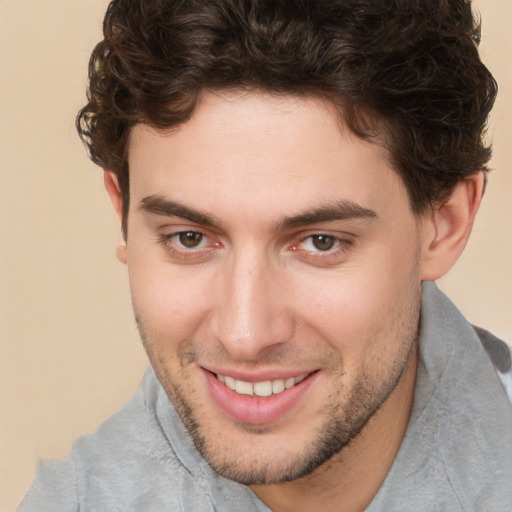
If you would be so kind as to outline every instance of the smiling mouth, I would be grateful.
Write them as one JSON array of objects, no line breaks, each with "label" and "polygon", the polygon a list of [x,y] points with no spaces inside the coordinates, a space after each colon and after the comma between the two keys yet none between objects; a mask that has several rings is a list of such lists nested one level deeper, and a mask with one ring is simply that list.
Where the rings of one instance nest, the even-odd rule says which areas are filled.
[{"label": "smiling mouth", "polygon": [[232,377],[219,374],[215,374],[218,380],[224,384],[225,386],[239,394],[244,395],[262,397],[270,397],[268,396],[279,394],[301,382],[309,375],[307,374],[302,374],[298,376],[285,379],[277,379],[258,382],[248,382],[235,379]]}]

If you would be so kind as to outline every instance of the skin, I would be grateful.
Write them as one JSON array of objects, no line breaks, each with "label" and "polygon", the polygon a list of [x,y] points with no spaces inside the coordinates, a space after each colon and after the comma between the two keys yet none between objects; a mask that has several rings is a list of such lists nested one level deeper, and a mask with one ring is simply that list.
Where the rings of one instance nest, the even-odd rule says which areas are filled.
[{"label": "skin", "polygon": [[[395,457],[406,428],[414,391],[422,279],[436,279],[450,268],[464,247],[481,196],[482,180],[479,174],[457,187],[449,200],[421,218],[412,213],[407,193],[380,146],[360,140],[343,127],[333,107],[321,99],[234,92],[206,95],[189,122],[165,133],[140,124],[133,129],[129,146],[130,198],[127,241],[120,244],[118,255],[128,266],[133,303],[143,341],[158,378],[178,410],[205,459],[221,474],[246,484],[273,510],[363,510],[378,490]],[[233,420],[211,397],[207,376],[213,371],[251,382],[290,372],[310,376],[295,405],[272,421],[253,424]],[[106,171],[105,182],[116,211],[121,215],[122,201],[114,174]]]}]

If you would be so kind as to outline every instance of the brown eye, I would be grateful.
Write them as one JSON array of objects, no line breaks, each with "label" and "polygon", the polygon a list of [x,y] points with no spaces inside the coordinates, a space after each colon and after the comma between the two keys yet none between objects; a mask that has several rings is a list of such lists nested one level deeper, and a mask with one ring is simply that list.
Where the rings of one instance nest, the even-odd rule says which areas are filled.
[{"label": "brown eye", "polygon": [[183,247],[190,248],[197,248],[201,243],[204,237],[202,233],[191,231],[186,232],[182,232],[178,234],[178,238],[179,242]]},{"label": "brown eye", "polygon": [[311,242],[314,248],[320,251],[326,251],[331,250],[335,245],[337,240],[334,236],[320,235],[313,235],[311,238]]}]

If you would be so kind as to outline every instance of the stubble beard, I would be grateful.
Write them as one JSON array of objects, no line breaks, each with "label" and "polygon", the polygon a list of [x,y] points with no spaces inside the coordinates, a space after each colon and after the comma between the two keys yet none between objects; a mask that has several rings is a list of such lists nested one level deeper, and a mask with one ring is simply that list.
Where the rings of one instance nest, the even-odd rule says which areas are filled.
[{"label": "stubble beard", "polygon": [[[420,322],[421,289],[409,289],[408,299],[401,304],[408,311],[402,311],[384,335],[388,346],[398,347],[394,358],[389,366],[380,368],[381,372],[377,374],[373,371],[361,371],[349,389],[344,383],[342,370],[343,366],[342,357],[326,353],[326,360],[335,361],[330,370],[333,375],[337,374],[337,384],[330,394],[330,401],[317,413],[325,419],[314,435],[309,437],[305,435],[302,452],[293,454],[293,460],[281,461],[270,460],[250,461],[244,465],[239,463],[241,446],[233,450],[233,442],[229,440],[220,449],[216,444],[215,435],[207,422],[201,420],[198,411],[201,407],[193,399],[194,392],[186,389],[179,376],[173,375],[165,363],[165,359],[152,350],[153,341],[140,321],[135,308],[135,317],[142,341],[157,376],[170,400],[174,405],[200,454],[219,475],[247,486],[285,483],[307,476],[338,454],[360,435],[368,423],[395,390],[408,366],[417,355],[417,351]],[[198,359],[198,351],[192,346],[178,353],[179,367],[177,371],[193,366]],[[265,443],[264,436],[271,427],[246,425],[246,432],[252,434],[256,441]]]},{"label": "stubble beard", "polygon": [[[360,435],[365,426],[395,389],[411,358],[417,341],[418,321],[414,329],[410,327],[401,341],[401,352],[384,379],[377,379],[373,376],[361,374],[349,391],[345,389],[340,376],[338,385],[333,395],[339,397],[348,396],[342,400],[335,400],[322,408],[319,413],[326,419],[315,434],[313,439],[306,443],[301,453],[294,454],[294,459],[283,462],[268,461],[241,465],[238,450],[219,449],[208,425],[200,422],[195,406],[189,398],[189,393],[161,366],[152,360],[156,373],[167,394],[177,410],[195,445],[201,455],[218,474],[226,478],[248,486],[255,485],[283,483],[298,479],[310,474],[340,452]],[[260,442],[265,442],[262,436],[267,432],[267,427],[247,426],[247,431],[253,435],[262,437]],[[195,358],[194,351],[188,351],[181,355],[181,367],[185,366]],[[151,352],[148,348],[148,341],[139,324],[142,339],[151,360]]]}]

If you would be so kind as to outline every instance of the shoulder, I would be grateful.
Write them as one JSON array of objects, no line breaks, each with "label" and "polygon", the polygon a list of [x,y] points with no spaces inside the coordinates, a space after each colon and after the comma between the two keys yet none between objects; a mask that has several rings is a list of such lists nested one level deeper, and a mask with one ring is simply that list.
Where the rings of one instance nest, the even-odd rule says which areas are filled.
[{"label": "shoulder", "polygon": [[474,326],[475,331],[491,361],[504,387],[509,399],[512,405],[512,347],[486,330],[479,327]]},{"label": "shoulder", "polygon": [[263,510],[248,488],[222,478],[215,474],[195,449],[191,440],[151,369],[149,369],[133,398],[120,411],[109,418],[92,433],[78,439],[74,444],[70,456],[60,461],[45,461],[39,465],[35,480],[17,512],[76,512],[80,510],[91,512],[102,512],[106,510],[121,510],[125,512],[160,512],[164,510],[177,510],[191,512],[208,512],[218,510],[225,512]]},{"label": "shoulder", "polygon": [[57,510],[64,512],[74,512],[79,510],[77,496],[77,482],[75,468],[72,460],[69,457],[62,460],[40,462],[36,470],[36,476],[23,500],[15,511],[18,512],[51,512]]},{"label": "shoulder", "polygon": [[38,466],[35,479],[25,498],[18,508],[18,512],[40,512],[51,511],[68,512],[82,510],[95,511],[112,510],[137,511],[181,510],[178,490],[186,485],[182,480],[187,477],[187,473],[172,450],[153,413],[147,403],[148,376],[146,374],[140,387],[128,403],[118,412],[109,418],[92,433],[76,439],[68,458],[58,461],[42,461]]}]

